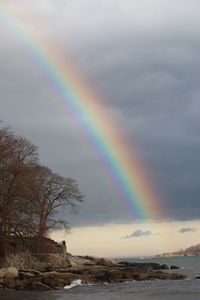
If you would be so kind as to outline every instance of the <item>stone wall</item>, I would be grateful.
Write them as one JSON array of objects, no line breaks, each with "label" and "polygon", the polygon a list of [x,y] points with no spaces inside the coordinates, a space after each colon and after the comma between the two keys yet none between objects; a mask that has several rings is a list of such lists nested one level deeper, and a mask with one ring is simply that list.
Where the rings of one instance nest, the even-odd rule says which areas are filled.
[{"label": "stone wall", "polygon": [[62,243],[58,243],[48,238],[44,238],[39,240],[35,237],[27,238],[21,238],[17,236],[13,235],[9,235],[9,236],[4,237],[4,239],[0,240],[0,257],[3,257],[11,255],[15,255],[19,253],[22,253],[28,250],[29,251],[34,255],[51,254],[57,254],[61,255],[66,256],[66,244],[64,240]]}]

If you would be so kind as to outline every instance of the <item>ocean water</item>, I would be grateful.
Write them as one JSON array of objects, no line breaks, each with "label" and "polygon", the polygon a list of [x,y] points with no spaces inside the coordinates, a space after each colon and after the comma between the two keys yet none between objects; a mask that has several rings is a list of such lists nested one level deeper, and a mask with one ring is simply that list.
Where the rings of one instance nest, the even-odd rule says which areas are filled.
[{"label": "ocean water", "polygon": [[193,278],[197,275],[200,275],[200,257],[178,257],[176,258],[144,259],[126,259],[130,261],[151,262],[157,262],[161,264],[174,265],[180,266],[181,270],[173,270],[173,272],[179,272],[188,276],[188,279],[184,280],[144,281],[127,283],[98,285],[80,285],[80,281],[75,282],[72,288],[63,290],[42,292],[40,291],[13,291],[15,290],[0,291],[0,300],[75,300],[125,300],[179,300],[200,300],[200,280]]}]

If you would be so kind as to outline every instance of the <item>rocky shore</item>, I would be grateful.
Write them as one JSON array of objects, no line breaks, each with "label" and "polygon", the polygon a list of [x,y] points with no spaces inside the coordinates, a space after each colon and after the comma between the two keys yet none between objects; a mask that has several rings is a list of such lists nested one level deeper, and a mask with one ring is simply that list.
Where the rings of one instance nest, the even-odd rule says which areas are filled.
[{"label": "rocky shore", "polygon": [[177,273],[169,273],[165,270],[174,269],[179,269],[175,266],[168,267],[167,265],[161,265],[157,263],[139,263],[129,262],[84,256],[78,256],[68,255],[63,266],[57,267],[50,264],[41,266],[36,269],[18,268],[13,266],[0,269],[0,289],[13,288],[11,289],[22,290],[29,289],[27,290],[37,289],[41,290],[62,289],[67,286],[69,286],[76,280],[80,280],[84,284],[102,284],[106,283],[134,281],[149,280],[154,280],[158,279],[163,280],[174,280],[185,279],[187,276]]}]

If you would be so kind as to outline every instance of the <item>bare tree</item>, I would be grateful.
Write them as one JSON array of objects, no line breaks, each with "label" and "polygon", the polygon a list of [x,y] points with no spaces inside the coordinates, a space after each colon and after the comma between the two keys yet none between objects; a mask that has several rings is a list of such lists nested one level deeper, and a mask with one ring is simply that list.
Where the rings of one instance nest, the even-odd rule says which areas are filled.
[{"label": "bare tree", "polygon": [[38,162],[38,157],[37,148],[31,143],[25,139],[17,137],[12,134],[8,128],[2,128],[0,131],[0,233],[8,233],[13,230],[12,225],[16,216],[16,212],[19,207],[22,206],[22,200],[24,201],[29,198],[30,192],[30,180],[33,181],[30,170],[33,165]]},{"label": "bare tree", "polygon": [[23,138],[15,136],[8,128],[4,127],[0,129],[0,240],[6,241],[6,238],[13,234],[22,237],[23,239],[35,237],[38,242],[38,251],[41,240],[45,237],[49,230],[63,227],[67,229],[67,224],[65,220],[59,218],[59,209],[63,208],[68,206],[75,210],[77,203],[83,201],[83,196],[80,192],[76,181],[70,178],[65,178],[57,174],[52,172],[49,168],[39,165],[39,160],[37,147],[30,142]]},{"label": "bare tree", "polygon": [[35,217],[37,221],[37,233],[39,237],[45,236],[50,229],[54,229],[58,228],[63,227],[67,228],[67,224],[64,219],[58,218],[58,210],[67,206],[73,209],[77,209],[77,203],[83,201],[83,196],[80,192],[77,185],[76,181],[70,178],[65,178],[59,175],[54,173],[48,168],[43,166],[38,165],[35,166],[36,178],[36,188],[35,186],[36,193],[33,193],[35,197],[34,201],[32,202],[34,206],[33,210],[35,213]]}]

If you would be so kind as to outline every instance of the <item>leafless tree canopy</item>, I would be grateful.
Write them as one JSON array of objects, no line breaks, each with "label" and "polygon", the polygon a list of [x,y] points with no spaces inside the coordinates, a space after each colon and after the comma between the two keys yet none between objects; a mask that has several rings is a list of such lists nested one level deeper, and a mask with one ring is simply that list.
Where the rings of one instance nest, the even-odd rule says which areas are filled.
[{"label": "leafless tree canopy", "polygon": [[1,242],[11,235],[17,235],[23,238],[34,237],[40,238],[45,237],[49,230],[59,228],[63,226],[66,228],[67,224],[65,220],[59,219],[57,213],[60,208],[69,206],[73,209],[76,208],[78,202],[83,201],[83,197],[80,192],[76,181],[70,178],[65,178],[53,172],[48,168],[39,164],[39,157],[37,147],[30,142],[23,138],[15,136],[9,128],[1,127],[0,130],[0,236]]}]

